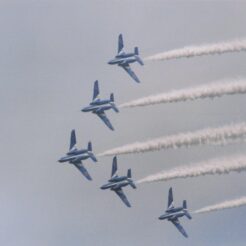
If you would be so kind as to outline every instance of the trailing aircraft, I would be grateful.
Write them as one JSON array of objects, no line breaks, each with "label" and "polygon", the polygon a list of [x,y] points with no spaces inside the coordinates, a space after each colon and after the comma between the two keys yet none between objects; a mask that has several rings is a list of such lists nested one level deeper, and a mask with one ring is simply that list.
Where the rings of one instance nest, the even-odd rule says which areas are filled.
[{"label": "trailing aircraft", "polygon": [[192,218],[187,209],[187,203],[185,199],[183,202],[183,206],[178,207],[174,207],[173,198],[172,188],[170,188],[169,191],[168,200],[168,204],[167,209],[164,214],[159,217],[160,220],[164,220],[166,219],[174,224],[179,231],[186,237],[188,237],[188,236],[184,229],[181,225],[179,221],[179,218],[185,216],[189,219],[193,219]]},{"label": "trailing aircraft", "polygon": [[58,160],[60,163],[67,162],[74,165],[88,180],[92,180],[92,179],[85,167],[83,165],[82,161],[87,159],[89,158],[93,160],[95,162],[97,162],[97,160],[95,156],[92,152],[92,145],[90,141],[88,144],[88,145],[87,149],[77,149],[76,144],[76,139],[75,130],[72,130],[71,133],[70,141],[70,145],[69,152],[63,157]]},{"label": "trailing aircraft", "polygon": [[85,107],[80,111],[85,112],[91,112],[95,114],[106,124],[109,129],[114,130],[114,129],[111,123],[107,117],[105,113],[106,110],[114,109],[113,110],[118,113],[119,111],[114,101],[114,96],[112,92],[109,99],[101,100],[99,96],[99,85],[98,81],[95,81],[94,84],[93,97],[92,102],[88,105],[90,106]]},{"label": "trailing aircraft", "polygon": [[113,159],[112,168],[111,177],[108,181],[108,183],[102,186],[101,185],[101,189],[106,190],[104,189],[109,189],[115,192],[125,204],[127,207],[131,207],[131,206],[127,198],[122,189],[124,187],[129,185],[134,189],[136,189],[136,186],[131,176],[131,169],[128,169],[127,176],[118,176],[117,173],[117,158],[116,155]]}]

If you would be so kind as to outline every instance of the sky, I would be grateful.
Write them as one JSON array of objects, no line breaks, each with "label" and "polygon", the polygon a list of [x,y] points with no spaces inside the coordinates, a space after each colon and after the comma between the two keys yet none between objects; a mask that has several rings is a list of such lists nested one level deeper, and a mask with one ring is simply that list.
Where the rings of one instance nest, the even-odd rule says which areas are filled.
[{"label": "sky", "polygon": [[[125,191],[133,207],[129,209],[110,191],[103,191],[99,188],[110,177],[112,157],[100,157],[97,164],[89,160],[84,163],[93,178],[92,182],[87,181],[76,169],[67,164],[56,162],[68,149],[71,129],[76,129],[78,146],[84,148],[91,139],[95,153],[135,141],[140,141],[176,133],[246,121],[246,100],[244,95],[227,96],[212,100],[208,99],[189,102],[130,109],[121,109],[120,113],[111,112],[107,113],[116,130],[112,132],[93,115],[79,111],[91,101],[94,80],[98,79],[102,98],[108,98],[110,93],[114,92],[117,104],[155,93],[195,86],[226,79],[245,78],[246,52],[155,62],[146,62],[145,66],[133,65],[134,70],[143,83],[137,84],[122,70],[106,63],[116,54],[118,33],[123,33],[126,50],[131,50],[138,44],[141,57],[189,45],[231,40],[245,37],[246,5],[245,1],[195,1],[107,0],[103,1],[75,0],[0,0],[0,7],[0,108],[1,120],[0,137],[2,164],[0,168],[0,244],[7,246],[97,245],[101,246],[116,245],[142,246],[153,245],[226,246],[245,245],[245,207],[208,214],[195,215],[192,221],[182,218],[182,223],[189,235],[189,240],[181,236],[172,224],[157,219],[166,210],[168,189],[172,185],[177,206],[186,198],[188,202],[188,208],[192,211],[208,205],[246,195],[245,173],[220,176],[211,176],[141,185],[135,191],[127,187]],[[204,146],[132,155],[118,156],[119,174],[125,174],[128,168],[132,168],[133,179],[139,179],[164,169],[244,152],[245,144],[238,143],[226,146]]]}]

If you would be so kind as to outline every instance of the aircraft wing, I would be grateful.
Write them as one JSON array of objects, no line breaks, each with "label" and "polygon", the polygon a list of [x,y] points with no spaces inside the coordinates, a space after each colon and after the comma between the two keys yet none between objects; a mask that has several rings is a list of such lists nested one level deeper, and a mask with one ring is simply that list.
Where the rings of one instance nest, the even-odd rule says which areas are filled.
[{"label": "aircraft wing", "polygon": [[69,149],[71,150],[76,144],[76,136],[74,128],[71,132],[70,141],[70,145]]},{"label": "aircraft wing", "polygon": [[171,221],[182,234],[187,238],[188,236],[184,229],[181,225],[178,219],[179,218],[172,220]]},{"label": "aircraft wing", "polygon": [[173,195],[172,188],[169,189],[168,200],[168,206],[166,207],[171,208],[173,207]]},{"label": "aircraft wing", "polygon": [[78,169],[88,180],[92,180],[91,176],[90,175],[86,169],[83,165],[81,161],[80,162],[74,163],[73,163]]},{"label": "aircraft wing", "polygon": [[130,67],[129,64],[127,65],[123,65],[121,66],[134,80],[138,83],[140,83],[140,81],[136,75]]},{"label": "aircraft wing", "polygon": [[118,38],[118,52],[119,54],[122,50],[124,46],[123,41],[123,37],[121,33]]},{"label": "aircraft wing", "polygon": [[93,96],[93,100],[99,96],[99,85],[97,79],[94,83]]},{"label": "aircraft wing", "polygon": [[123,191],[121,188],[113,191],[117,192],[116,193],[125,204],[127,207],[131,207],[131,206],[128,200],[127,199],[127,198],[123,192]]},{"label": "aircraft wing", "polygon": [[117,158],[115,155],[113,159],[112,168],[111,177],[113,177],[117,171]]},{"label": "aircraft wing", "polygon": [[114,130],[113,126],[112,125],[104,112],[102,113],[97,113],[97,115],[108,127],[109,128],[112,130]]}]

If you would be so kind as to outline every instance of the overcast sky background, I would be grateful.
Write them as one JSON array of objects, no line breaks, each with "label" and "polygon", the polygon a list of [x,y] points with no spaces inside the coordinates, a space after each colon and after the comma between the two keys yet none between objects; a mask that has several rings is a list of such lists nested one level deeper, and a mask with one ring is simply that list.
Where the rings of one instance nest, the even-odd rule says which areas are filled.
[{"label": "overcast sky background", "polygon": [[[171,223],[157,220],[167,207],[167,194],[169,187],[173,187],[176,204],[180,205],[183,199],[187,199],[189,210],[193,210],[228,199],[233,199],[246,194],[245,173],[220,176],[212,176],[150,184],[141,184],[136,191],[127,187],[125,191],[132,205],[130,210],[111,191],[103,191],[98,188],[110,177],[112,157],[100,157],[98,164],[88,160],[85,164],[94,181],[88,182],[74,167],[56,162],[68,149],[71,129],[76,128],[78,147],[86,147],[88,140],[92,141],[95,153],[138,140],[144,140],[185,131],[197,130],[209,126],[214,127],[246,120],[246,95],[228,96],[213,100],[206,99],[190,102],[131,109],[122,109],[120,113],[108,112],[109,117],[116,130],[112,132],[93,115],[79,112],[91,100],[93,83],[98,78],[102,97],[109,97],[110,92],[114,92],[117,104],[153,93],[194,86],[222,79],[246,78],[246,52],[158,62],[146,62],[145,66],[133,65],[134,70],[143,83],[137,84],[120,68],[108,65],[107,61],[115,55],[117,48],[117,35],[123,32],[126,50],[132,50],[135,45],[139,45],[141,57],[188,45],[215,42],[245,37],[246,5],[245,1],[154,1],[148,0],[136,1],[34,0],[0,0],[0,106],[1,122],[0,135],[1,139],[0,202],[0,244],[6,246],[36,246],[123,245],[136,246],[155,245],[214,246],[245,245],[246,207],[208,214],[197,215],[190,221],[183,217],[182,223],[190,237],[186,240]],[[131,166],[134,180],[164,169],[237,153],[244,153],[246,144],[234,144],[227,146],[205,146],[132,155],[126,155],[118,157],[119,173],[125,174]]]}]

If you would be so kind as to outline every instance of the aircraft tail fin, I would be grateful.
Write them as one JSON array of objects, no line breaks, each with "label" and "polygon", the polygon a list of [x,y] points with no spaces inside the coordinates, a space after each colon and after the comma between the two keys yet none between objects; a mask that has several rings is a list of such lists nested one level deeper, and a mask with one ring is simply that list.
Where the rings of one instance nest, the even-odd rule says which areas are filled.
[{"label": "aircraft tail fin", "polygon": [[132,178],[131,171],[131,169],[128,169],[127,173],[127,177],[130,178]]},{"label": "aircraft tail fin", "polygon": [[70,141],[70,149],[69,147],[70,151],[74,146],[76,143],[76,136],[74,128],[71,132]]},{"label": "aircraft tail fin", "polygon": [[183,202],[183,208],[186,209],[187,209],[187,201],[185,199]]},{"label": "aircraft tail fin", "polygon": [[114,102],[114,94],[112,92],[110,95],[110,101],[113,102]]},{"label": "aircraft tail fin", "polygon": [[138,47],[135,47],[134,49],[134,53],[135,55],[139,55],[139,51]]},{"label": "aircraft tail fin", "polygon": [[88,142],[88,148],[87,149],[88,151],[92,151],[92,143],[90,142]]}]

